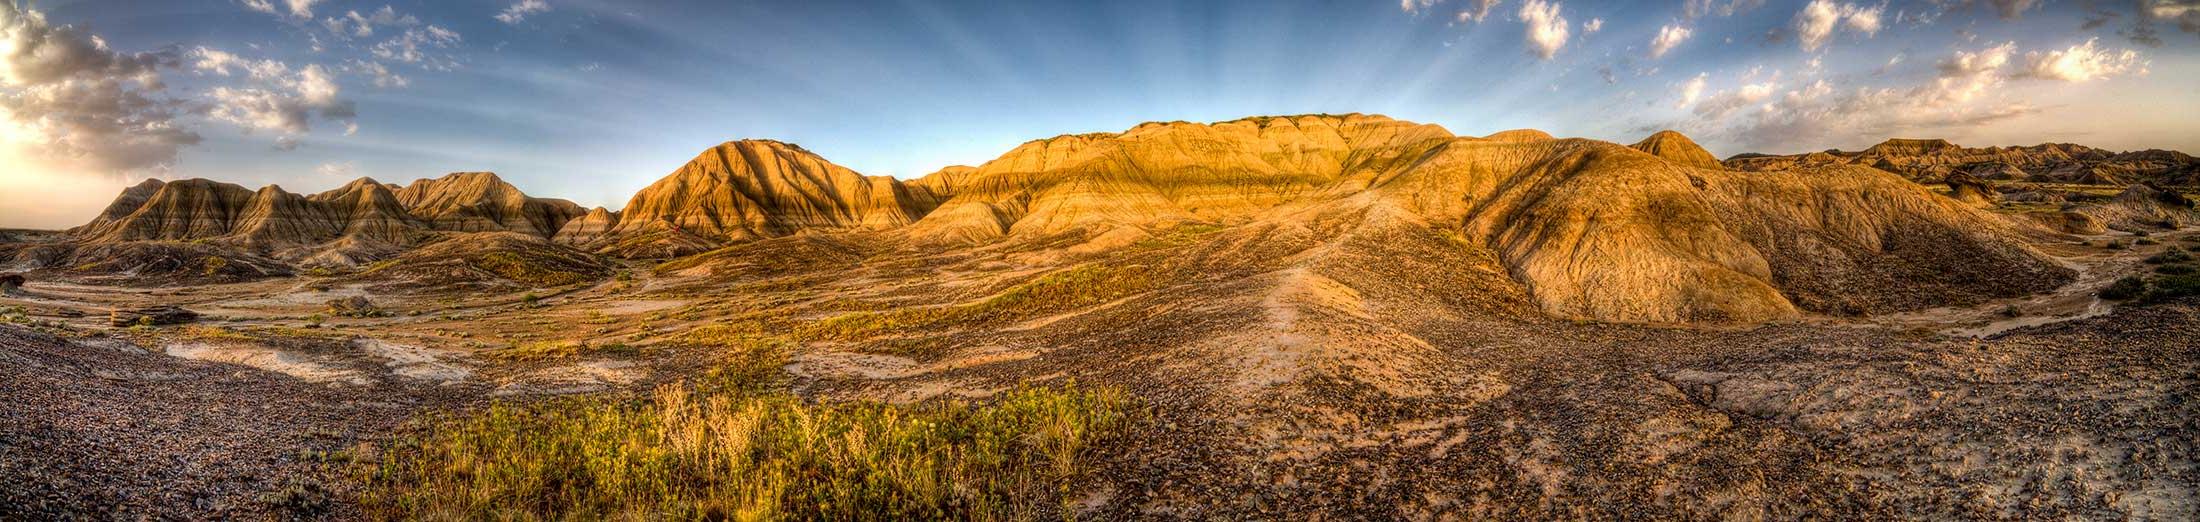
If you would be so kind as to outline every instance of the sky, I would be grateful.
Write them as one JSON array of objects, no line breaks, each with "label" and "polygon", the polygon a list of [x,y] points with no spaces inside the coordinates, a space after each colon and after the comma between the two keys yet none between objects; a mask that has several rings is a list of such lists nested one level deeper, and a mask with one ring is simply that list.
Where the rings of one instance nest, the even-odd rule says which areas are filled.
[{"label": "sky", "polygon": [[790,141],[861,173],[913,178],[949,165],[983,163],[1025,141],[1070,133],[1120,131],[1146,121],[1219,121],[1254,115],[1361,112],[1441,125],[1462,136],[1519,128],[1627,143],[1660,129],[1682,130],[1718,155],[1858,149],[1891,137],[1940,137],[1975,146],[2072,142],[2119,150],[2200,148],[2200,0],[1931,0],[1913,1],[1643,0],[854,1],[444,0],[0,0],[0,227],[63,228],[87,222],[123,187],[147,178],[203,178],[310,193],[365,176],[393,184],[460,171],[494,171],[531,194],[617,209],[632,194],[716,143],[752,137]]}]

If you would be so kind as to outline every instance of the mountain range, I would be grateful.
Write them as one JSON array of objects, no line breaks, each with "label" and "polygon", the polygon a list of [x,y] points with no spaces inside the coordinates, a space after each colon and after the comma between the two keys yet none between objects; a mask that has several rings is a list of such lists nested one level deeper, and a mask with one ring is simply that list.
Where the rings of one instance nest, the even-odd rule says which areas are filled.
[{"label": "mountain range", "polygon": [[[1490,264],[1431,269],[1496,271],[1549,315],[1600,320],[1667,322],[1752,322],[1796,316],[1803,311],[1851,314],[1916,308],[2038,291],[2069,281],[2074,274],[2020,238],[2069,228],[1988,212],[1975,201],[1944,197],[1926,184],[1958,177],[2107,184],[2138,180],[2189,184],[2197,162],[2170,150],[2116,153],[2074,145],[1972,149],[1937,140],[1892,140],[1857,153],[1833,151],[1794,156],[1741,155],[1723,162],[1679,132],[1662,131],[1630,146],[1519,129],[1480,137],[1457,136],[1442,127],[1371,115],[1350,114],[1248,118],[1214,123],[1154,122],[1120,132],[1067,135],[1027,142],[982,165],[950,167],[912,181],[860,174],[793,144],[767,140],[732,141],[711,148],[638,193],[619,212],[529,196],[490,173],[459,173],[398,186],[365,179],[311,196],[202,180],[149,181],[125,190],[104,212],[60,242],[4,249],[21,268],[86,267],[89,255],[138,261],[101,265],[133,275],[172,271],[239,277],[281,275],[291,269],[349,270],[463,233],[498,232],[612,257],[658,259],[689,256],[774,237],[844,235],[913,252],[1014,245],[1019,248],[1103,250],[1185,225],[1255,230],[1335,245],[1355,236],[1396,234]],[[2176,219],[2188,209],[2158,210],[2144,197],[2136,204],[2148,220]],[[220,268],[202,260],[225,251]]]}]

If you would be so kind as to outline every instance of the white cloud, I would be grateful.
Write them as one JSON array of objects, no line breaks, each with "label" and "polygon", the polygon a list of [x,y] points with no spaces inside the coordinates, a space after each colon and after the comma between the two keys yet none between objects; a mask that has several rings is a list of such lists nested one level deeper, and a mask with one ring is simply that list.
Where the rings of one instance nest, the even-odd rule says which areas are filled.
[{"label": "white cloud", "polygon": [[463,40],[458,33],[433,25],[429,25],[422,29],[408,29],[398,36],[377,44],[370,50],[374,55],[385,60],[413,64],[430,69],[447,70],[456,68],[456,60],[447,55],[438,53],[438,50],[454,47]]},{"label": "white cloud", "polygon": [[1400,5],[1401,10],[1407,13],[1419,13],[1436,4],[1443,0],[1401,0]]},{"label": "white cloud", "polygon": [[232,53],[212,49],[202,46],[194,49],[190,55],[193,59],[193,68],[203,72],[211,72],[223,76],[229,76],[231,67],[242,67],[246,62]]},{"label": "white cloud", "polygon": [[1662,27],[1659,32],[1653,39],[1650,45],[1649,56],[1654,59],[1659,58],[1681,43],[1689,38],[1692,32],[1689,28],[1674,24],[1669,24]]},{"label": "white cloud", "polygon": [[245,7],[251,10],[276,15],[282,15],[285,8],[290,16],[303,19],[309,19],[313,17],[312,7],[321,0],[239,0]]},{"label": "white cloud", "polygon": [[2096,39],[2089,39],[2085,43],[2060,50],[2026,52],[2023,75],[2037,78],[2079,82],[2103,79],[2130,72],[2136,69],[2143,71],[2145,66],[2135,51],[2103,49],[2096,46]]},{"label": "white cloud", "polygon": [[176,101],[164,97],[158,69],[180,65],[177,52],[123,53],[109,49],[102,39],[71,26],[51,26],[42,13],[11,2],[0,2],[0,161],[9,165],[11,175],[34,175],[38,172],[116,173],[163,168],[174,163],[180,149],[200,142],[200,137],[175,123]]},{"label": "white cloud", "polygon": [[1694,104],[1699,100],[1706,87],[1708,75],[1707,73],[1700,73],[1681,86],[1680,99],[1675,108],[1684,108]]},{"label": "white cloud", "polygon": [[[509,6],[496,15],[496,19],[506,24],[518,24],[528,15],[549,11],[551,7],[542,0],[522,0]],[[1409,7],[1414,0],[1406,0],[1404,7],[1410,12],[1414,10]]]},{"label": "white cloud", "polygon": [[2042,3],[2038,0],[1991,0],[1991,3],[2002,19],[2015,19],[2021,17],[2022,13],[2037,7]]},{"label": "white cloud", "polygon": [[1792,26],[1804,51],[1816,51],[1831,40],[1837,28],[1869,36],[1875,35],[1882,27],[1881,17],[1885,6],[1862,7],[1847,3],[1837,4],[1829,0],[1814,0],[1795,15]]},{"label": "white cloud", "polygon": [[[1456,20],[1461,23],[1472,22],[1480,22],[1486,19],[1496,6],[1501,4],[1503,0],[1470,0],[1467,7],[1457,13]],[[1415,0],[1406,0],[1409,4]]]},{"label": "white cloud", "polygon": [[1717,16],[1722,17],[1731,16],[1737,13],[1750,10],[1763,5],[1765,0],[1730,0],[1722,3],[1716,0],[1685,0],[1683,8],[1684,16],[1690,19],[1694,19],[1706,16]]},{"label": "white cloud", "polygon": [[419,20],[411,15],[398,13],[393,7],[386,5],[379,10],[371,11],[371,14],[363,15],[357,11],[349,11],[343,16],[324,19],[321,23],[329,32],[343,38],[363,38],[373,36],[378,27],[409,27],[419,25]]},{"label": "white cloud", "polygon": [[315,173],[324,176],[342,178],[353,178],[359,172],[355,161],[344,161],[342,162],[328,162],[320,164],[314,169]]},{"label": "white cloud", "polygon": [[1599,32],[1600,31],[1604,22],[1601,18],[1593,18],[1588,22],[1583,24],[1584,34]]},{"label": "white cloud", "polygon": [[1520,18],[1526,25],[1525,37],[1532,51],[1545,60],[1552,58],[1566,43],[1570,34],[1567,20],[1560,13],[1562,6],[1556,2],[1546,2],[1542,0],[1526,0],[1518,14]]},{"label": "white cloud", "polygon": [[379,62],[363,60],[353,60],[344,64],[343,71],[347,73],[365,75],[371,77],[374,85],[385,88],[404,88],[410,85],[408,78],[392,71],[385,65]]},{"label": "white cloud", "polygon": [[208,92],[212,102],[206,114],[213,119],[238,125],[249,130],[268,130],[291,135],[307,133],[310,129],[310,121],[315,117],[346,122],[347,126],[355,123],[356,111],[353,102],[341,98],[341,87],[327,70],[318,64],[308,65],[293,72],[288,65],[271,60],[262,60],[249,67],[256,84],[244,87],[219,86]]}]

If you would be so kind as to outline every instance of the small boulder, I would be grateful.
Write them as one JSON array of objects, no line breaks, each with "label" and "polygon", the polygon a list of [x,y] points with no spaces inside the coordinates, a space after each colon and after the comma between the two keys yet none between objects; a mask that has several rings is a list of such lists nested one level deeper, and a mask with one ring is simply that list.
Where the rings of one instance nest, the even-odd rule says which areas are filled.
[{"label": "small boulder", "polygon": [[200,318],[198,313],[175,306],[155,306],[143,308],[113,310],[110,315],[112,325],[120,327],[143,325],[167,325],[187,323]]},{"label": "small boulder", "polygon": [[374,317],[383,315],[384,311],[377,306],[370,300],[362,296],[354,296],[330,300],[325,303],[331,315],[351,317]]},{"label": "small boulder", "polygon": [[11,294],[16,292],[22,288],[26,282],[25,277],[20,274],[0,274],[0,295]]}]

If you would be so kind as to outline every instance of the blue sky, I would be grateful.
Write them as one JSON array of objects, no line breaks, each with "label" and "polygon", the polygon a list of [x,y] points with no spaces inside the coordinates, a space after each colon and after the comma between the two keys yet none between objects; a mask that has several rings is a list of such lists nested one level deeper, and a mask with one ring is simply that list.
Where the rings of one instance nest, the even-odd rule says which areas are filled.
[{"label": "blue sky", "polygon": [[2075,142],[2118,149],[2174,148],[2200,152],[2200,0],[1859,2],[1749,0],[1595,1],[1499,0],[975,2],[462,0],[49,0],[5,10],[0,31],[0,226],[66,227],[88,220],[121,187],[138,179],[198,177],[316,192],[363,175],[398,183],[454,171],[493,170],[533,194],[613,207],[712,144],[744,137],[792,141],[863,173],[915,177],[950,164],[979,164],[1027,140],[1067,133],[1121,130],[1151,120],[1214,121],[1261,114],[1368,112],[1442,125],[1465,136],[1523,127],[1627,143],[1662,127],[1686,131],[1718,154],[1859,148],[1892,136],[1947,137],[1969,145]]}]

